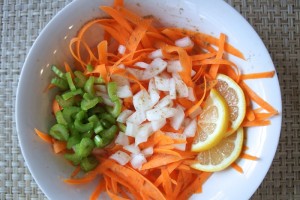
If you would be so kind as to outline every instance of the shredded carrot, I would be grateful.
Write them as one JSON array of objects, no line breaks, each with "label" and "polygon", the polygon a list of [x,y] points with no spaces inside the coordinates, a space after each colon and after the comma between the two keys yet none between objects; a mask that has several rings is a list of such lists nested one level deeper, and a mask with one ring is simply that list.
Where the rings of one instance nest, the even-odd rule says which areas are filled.
[{"label": "shredded carrot", "polygon": [[66,142],[64,141],[55,141],[53,144],[53,149],[56,154],[61,152],[65,150],[66,148]]},{"label": "shredded carrot", "polygon": [[[216,59],[221,59],[223,57],[224,49],[225,42],[226,38],[226,35],[222,33],[220,34],[220,38],[218,42],[219,44],[218,43],[219,48],[216,56]],[[210,69],[209,73],[212,77],[214,80],[217,75],[219,67],[219,64],[213,64]]]},{"label": "shredded carrot", "polygon": [[36,129],[34,129],[37,135],[43,140],[48,143],[52,144],[53,143],[52,138],[51,136],[47,134],[42,132],[35,128]]},{"label": "shredded carrot", "polygon": [[55,100],[57,99],[54,99],[52,105],[52,110],[53,114],[54,114],[59,111],[61,110],[61,108],[57,101]]},{"label": "shredded carrot", "polygon": [[232,169],[233,168],[240,173],[243,173],[243,169],[235,162],[234,161],[231,165]]},{"label": "shredded carrot", "polygon": [[275,71],[271,71],[267,72],[256,73],[250,74],[245,74],[241,75],[241,78],[242,80],[253,79],[270,78],[271,78],[275,75]]},{"label": "shredded carrot", "polygon": [[259,158],[255,156],[250,155],[245,153],[243,153],[239,156],[242,158],[248,159],[251,160],[258,160]]},{"label": "shredded carrot", "polygon": [[78,175],[78,174],[81,170],[81,167],[79,166],[77,166],[72,173],[71,172],[70,178],[73,178]]}]

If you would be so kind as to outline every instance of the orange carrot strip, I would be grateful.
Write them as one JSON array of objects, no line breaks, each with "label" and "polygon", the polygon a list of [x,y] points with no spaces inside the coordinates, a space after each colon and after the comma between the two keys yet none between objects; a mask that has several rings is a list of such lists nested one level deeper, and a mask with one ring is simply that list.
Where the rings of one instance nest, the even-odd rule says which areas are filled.
[{"label": "orange carrot strip", "polygon": [[142,170],[155,168],[166,165],[170,163],[176,162],[180,160],[181,160],[181,158],[177,156],[162,154],[156,154],[158,155],[153,155],[149,160],[149,161],[145,163],[142,167]]},{"label": "orange carrot strip", "polygon": [[[220,37],[218,43],[219,43],[218,46],[219,47],[216,57],[216,59],[221,59],[223,56],[224,51],[224,47],[226,39],[226,35],[222,33],[221,32]],[[219,64],[213,64],[210,69],[209,73],[212,77],[214,80],[218,72],[219,66]]]},{"label": "orange carrot strip", "polygon": [[187,199],[198,190],[199,187],[201,187],[201,176],[197,176],[197,177],[190,185],[180,192],[179,197],[176,198],[180,199]]},{"label": "orange carrot strip", "polygon": [[154,151],[154,153],[161,154],[165,154],[172,155],[176,156],[181,157],[181,155],[175,151],[169,150],[170,149],[155,148]]},{"label": "orange carrot strip", "polygon": [[131,26],[126,19],[123,18],[123,17],[118,11],[111,7],[107,6],[100,6],[101,10],[102,10],[112,17],[114,19],[123,27],[124,27],[130,34],[133,30]]},{"label": "orange carrot strip", "polygon": [[269,118],[278,114],[277,112],[275,113],[271,113],[273,112],[269,113],[254,113],[256,119],[259,120],[264,120],[269,119]]},{"label": "orange carrot strip", "polygon": [[252,109],[247,109],[246,116],[247,120],[250,121],[254,121],[256,117]]},{"label": "orange carrot strip", "polygon": [[211,58],[217,55],[215,54],[217,53],[205,53],[203,54],[192,55],[191,57],[192,61],[199,61]]},{"label": "orange carrot strip", "polygon": [[178,103],[179,104],[182,106],[187,109],[191,108],[194,104],[195,103],[185,98],[177,98],[177,100],[176,100]]},{"label": "orange carrot strip", "polygon": [[167,38],[163,35],[159,33],[153,32],[148,32],[145,34],[151,38],[162,41],[163,42],[170,45],[174,43],[169,39]]},{"label": "orange carrot strip", "polygon": [[74,78],[74,74],[73,71],[67,62],[64,62],[65,70],[66,72],[70,72],[72,78]]},{"label": "orange carrot strip", "polygon": [[105,172],[104,170],[104,175],[110,177],[110,179],[111,179],[119,183],[127,189],[134,197],[138,199],[139,197],[140,199],[140,195],[136,189],[135,191],[135,189],[131,184],[130,186],[130,182],[126,181],[127,180],[120,177],[116,174],[115,174],[111,171],[110,170],[106,170]]},{"label": "orange carrot strip", "polygon": [[145,34],[152,22],[152,19],[142,19],[134,30],[133,30],[131,35],[127,42],[126,47],[126,49],[130,52],[135,52],[140,42],[144,36]]},{"label": "orange carrot strip", "polygon": [[61,110],[61,108],[59,104],[58,103],[54,97],[54,99],[52,103],[52,110],[53,114],[54,114],[59,111]]},{"label": "orange carrot strip", "polygon": [[245,153],[243,153],[239,156],[242,158],[252,160],[258,160],[259,158],[255,156],[250,155]]},{"label": "orange carrot strip", "polygon": [[101,41],[97,46],[98,54],[99,61],[99,64],[107,64],[107,46],[108,44],[106,40]]},{"label": "orange carrot strip", "polygon": [[259,105],[266,110],[270,112],[277,113],[278,113],[278,111],[268,103],[255,93],[245,82],[241,81],[240,84],[240,85],[249,96],[249,97]]},{"label": "orange carrot strip", "polygon": [[121,7],[125,4],[124,3],[123,0],[114,0],[113,6],[114,8]]},{"label": "orange carrot strip", "polygon": [[[160,200],[160,199],[164,200],[165,198],[164,196],[158,188],[154,186],[155,185],[139,173],[134,170],[133,169],[128,167],[122,166],[118,164],[113,161],[111,161],[111,163],[110,170],[117,175],[122,178],[130,182],[133,187],[140,191],[140,193],[145,194],[145,195],[151,197],[149,198]],[[133,179],[128,179],[128,177],[136,177]],[[143,187],[139,187],[142,185],[143,185]]]},{"label": "orange carrot strip", "polygon": [[179,74],[186,85],[192,87],[193,85],[192,79],[191,79],[192,61],[190,57],[184,49],[180,47],[174,46],[166,45],[163,47],[163,51],[165,51],[168,53],[177,52],[179,56],[180,64],[182,65],[183,69]]},{"label": "orange carrot strip", "polygon": [[204,76],[204,92],[202,98],[193,106],[186,111],[185,114],[187,116],[191,115],[195,110],[199,108],[203,101],[205,96],[206,90],[206,79]]},{"label": "orange carrot strip", "polygon": [[243,169],[235,162],[231,164],[232,169],[233,168],[240,173],[244,174],[243,173]]},{"label": "orange carrot strip", "polygon": [[163,178],[162,186],[163,186],[166,196],[166,199],[170,199],[172,195],[172,186],[171,179],[169,175],[168,170],[167,171],[166,167],[162,167],[161,170],[161,171]]},{"label": "orange carrot strip", "polygon": [[270,78],[271,78],[275,75],[275,71],[270,71],[266,72],[262,72],[258,73],[246,74],[241,75],[241,79],[243,80],[252,79]]},{"label": "orange carrot strip", "polygon": [[67,146],[65,141],[55,141],[53,144],[53,149],[56,154],[61,152],[66,149],[66,145]]},{"label": "orange carrot strip", "polygon": [[38,130],[39,129],[34,128],[36,134],[43,140],[48,143],[52,144],[53,143],[52,138],[51,136]]},{"label": "orange carrot strip", "polygon": [[98,184],[96,188],[94,190],[90,197],[90,200],[97,200],[99,196],[105,189],[105,184],[106,184],[104,180],[102,179],[101,179]]},{"label": "orange carrot strip", "polygon": [[78,176],[78,174],[81,170],[81,167],[79,166],[77,166],[72,173],[71,172],[70,178],[74,178],[77,174]]},{"label": "orange carrot strip", "polygon": [[242,124],[243,127],[247,127],[260,126],[267,126],[271,124],[271,121],[269,120],[256,120],[252,121],[244,121]]},{"label": "orange carrot strip", "polygon": [[116,29],[106,25],[101,25],[107,33],[108,32],[119,44],[124,45],[125,45],[126,41],[126,37],[125,39],[124,35],[120,34]]}]

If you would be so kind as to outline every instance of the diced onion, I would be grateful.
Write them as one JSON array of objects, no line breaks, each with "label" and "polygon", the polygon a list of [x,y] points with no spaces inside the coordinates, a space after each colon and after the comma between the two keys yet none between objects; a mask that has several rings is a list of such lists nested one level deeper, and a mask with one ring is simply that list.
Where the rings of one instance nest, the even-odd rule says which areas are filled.
[{"label": "diced onion", "polygon": [[173,76],[173,77],[175,81],[175,85],[177,93],[178,91],[178,96],[182,98],[184,97],[188,97],[188,88],[184,82],[178,77],[177,76]]},{"label": "diced onion", "polygon": [[120,131],[117,137],[116,138],[115,143],[123,146],[129,145],[129,140],[128,136],[124,135],[126,134]]},{"label": "diced onion", "polygon": [[131,155],[132,158],[130,162],[133,168],[137,169],[141,169],[142,165],[147,162],[147,161],[144,155],[140,153],[139,154],[135,154]]},{"label": "diced onion", "polygon": [[123,86],[118,86],[117,89],[117,96],[120,98],[125,98],[132,97],[133,95],[129,85],[125,85]]},{"label": "diced onion", "polygon": [[125,53],[126,49],[127,48],[123,45],[119,45],[118,50],[119,53],[123,55]]},{"label": "diced onion", "polygon": [[163,58],[162,50],[160,49],[158,49],[154,51],[149,54],[149,58],[153,59],[158,58]]},{"label": "diced onion", "polygon": [[133,65],[135,66],[146,69],[147,68],[149,67],[149,64],[144,62],[137,62]]},{"label": "diced onion", "polygon": [[175,45],[179,47],[192,47],[194,44],[192,40],[187,36],[185,37],[184,37],[175,41]]},{"label": "diced onion", "polygon": [[153,131],[156,131],[161,129],[166,123],[166,119],[164,118],[160,118],[162,119],[151,121],[151,123]]},{"label": "diced onion", "polygon": [[133,111],[126,109],[127,110],[123,110],[119,115],[117,119],[117,121],[121,123],[125,123],[128,117],[133,114]]},{"label": "diced onion", "polygon": [[183,122],[185,115],[184,111],[183,110],[180,106],[177,106],[176,108],[177,110],[175,114],[171,119],[170,117],[170,123],[172,127],[176,130],[180,130],[179,129],[181,126]]},{"label": "diced onion", "polygon": [[184,135],[186,135],[186,137],[194,137],[197,129],[197,124],[196,119],[193,119],[185,128],[183,132]]},{"label": "diced onion", "polygon": [[151,156],[153,153],[153,147],[151,146],[149,147],[148,147],[142,150],[141,153],[144,154],[145,157]]},{"label": "diced onion", "polygon": [[173,61],[168,61],[167,68],[167,72],[171,73],[178,72],[182,71],[182,67],[180,61],[178,60],[171,60]]},{"label": "diced onion", "polygon": [[158,120],[164,118],[168,118],[174,116],[177,110],[175,108],[171,108],[166,107],[162,108],[157,108],[149,110],[146,112],[146,116],[147,120],[152,121]]},{"label": "diced onion", "polygon": [[169,90],[169,94],[171,99],[176,99],[176,90],[175,79],[173,78],[171,78],[169,82],[169,86],[170,86]]},{"label": "diced onion", "polygon": [[152,101],[147,91],[146,90],[142,90],[140,91],[136,94],[133,97],[133,104],[135,109],[137,110],[141,110],[145,111],[150,109],[154,106],[153,105]]},{"label": "diced onion", "polygon": [[164,78],[157,76],[154,77],[156,88],[161,91],[169,91],[170,85],[170,79]]},{"label": "diced onion", "polygon": [[140,151],[139,147],[133,144],[128,145],[124,146],[123,145],[123,149],[127,150],[129,152],[134,153],[132,154],[136,154],[140,153]]},{"label": "diced onion", "polygon": [[155,84],[154,79],[152,79],[149,81],[148,90],[149,94],[153,105],[154,105],[159,101],[160,97],[159,92],[156,87]]},{"label": "diced onion", "polygon": [[159,108],[168,107],[172,102],[171,97],[170,99],[170,95],[167,95],[159,101],[155,106],[155,108]]},{"label": "diced onion", "polygon": [[110,159],[112,159],[119,163],[120,165],[124,165],[128,163],[131,159],[131,156],[130,156],[126,153],[122,151],[118,150],[120,151],[118,151],[110,156]]},{"label": "diced onion", "polygon": [[146,119],[145,111],[141,110],[138,110],[135,112],[127,118],[126,122],[129,123],[127,122],[132,123],[138,125],[139,125],[145,121]]},{"label": "diced onion", "polygon": [[126,125],[126,129],[125,133],[128,137],[129,136],[135,137],[138,129],[138,125],[137,125],[133,123],[127,122]]}]

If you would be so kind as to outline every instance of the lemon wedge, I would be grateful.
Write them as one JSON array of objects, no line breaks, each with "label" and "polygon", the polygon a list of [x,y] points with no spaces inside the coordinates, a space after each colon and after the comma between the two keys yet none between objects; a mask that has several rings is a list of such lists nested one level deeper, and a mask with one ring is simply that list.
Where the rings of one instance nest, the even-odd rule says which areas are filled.
[{"label": "lemon wedge", "polygon": [[244,119],[246,111],[246,103],[244,93],[242,89],[240,87],[234,80],[227,76],[222,74],[218,74],[216,80],[217,78],[218,82],[215,88],[224,98],[229,108],[230,124],[231,124],[228,131],[226,132],[225,137],[228,136],[236,131],[240,126]]},{"label": "lemon wedge", "polygon": [[234,162],[239,156],[241,152],[243,144],[243,140],[244,136],[243,128],[239,128],[235,133],[221,140],[218,145],[206,151],[199,152],[199,153],[195,159],[199,162],[192,165],[191,166],[192,168],[203,171],[209,172],[213,172],[220,171],[226,168]]},{"label": "lemon wedge", "polygon": [[205,105],[201,113],[198,118],[197,122],[198,128],[192,145],[191,150],[195,152],[203,151],[211,148],[219,143],[222,139],[227,130],[229,122],[229,109],[224,98],[220,94],[216,89],[212,89],[205,103]]}]

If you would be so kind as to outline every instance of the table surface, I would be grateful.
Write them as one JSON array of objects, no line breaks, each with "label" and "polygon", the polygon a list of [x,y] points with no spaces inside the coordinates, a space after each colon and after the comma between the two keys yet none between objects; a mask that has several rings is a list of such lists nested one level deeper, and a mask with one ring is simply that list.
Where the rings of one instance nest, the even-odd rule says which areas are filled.
[{"label": "table surface", "polygon": [[[300,199],[300,127],[300,105],[300,80],[300,0],[225,0],[246,18],[259,34],[269,51],[276,67],[281,87],[283,106],[283,117],[280,141],[273,163],[266,177],[251,199]],[[47,199],[36,184],[27,168],[19,148],[14,115],[17,86],[21,69],[27,53],[40,32],[56,13],[68,4],[71,0],[0,0],[0,69],[0,175],[0,199]]]}]

